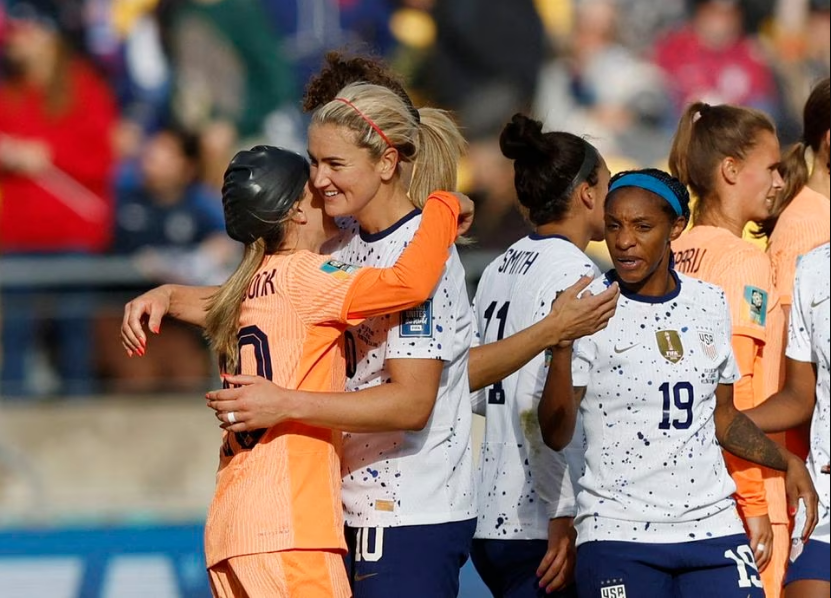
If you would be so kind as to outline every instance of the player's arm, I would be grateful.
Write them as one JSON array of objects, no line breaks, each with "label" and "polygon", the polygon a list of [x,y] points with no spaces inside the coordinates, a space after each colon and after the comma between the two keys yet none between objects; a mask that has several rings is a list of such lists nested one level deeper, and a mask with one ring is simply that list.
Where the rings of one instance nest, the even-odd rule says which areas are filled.
[{"label": "player's arm", "polygon": [[213,286],[192,286],[165,284],[151,290],[128,302],[125,306],[121,330],[122,343],[129,355],[135,353],[141,355],[145,352],[147,339],[144,327],[155,333],[159,333],[162,317],[167,316],[204,328],[207,311],[207,302],[219,287]]},{"label": "player's arm", "polygon": [[538,418],[543,439],[546,445],[554,450],[559,451],[566,447],[570,442],[574,434],[579,404],[585,393],[585,387],[574,388],[572,384],[572,346],[569,342],[567,346],[560,346],[552,348],[552,357],[538,409]]},{"label": "player's arm", "polygon": [[[760,388],[763,382],[760,369],[762,344],[755,338],[742,335],[732,335],[732,346],[741,377],[733,386],[733,400],[737,410],[744,411],[753,407],[757,402],[756,397],[764,394]],[[747,519],[768,516],[765,482],[762,471],[757,465],[727,452],[725,459],[727,467],[737,486],[736,497],[740,512]]]},{"label": "player's arm", "polygon": [[577,296],[593,281],[589,276],[583,276],[573,285],[561,293],[553,303],[549,314],[533,325],[505,339],[471,348],[469,356],[469,385],[472,392],[501,381],[515,372],[541,352],[564,341],[568,341],[592,334],[604,328],[615,312],[619,290],[616,282],[599,295]]},{"label": "player's arm", "polygon": [[[208,406],[215,410],[223,428],[235,432],[265,428],[287,421],[301,422],[310,425],[360,433],[423,429],[428,422],[437,397],[444,363],[434,359],[388,359],[385,364],[390,377],[388,383],[352,392],[315,392],[284,389],[261,377],[251,376],[226,376],[224,380],[238,387],[207,392]],[[227,413],[233,411],[237,424],[227,424]]]},{"label": "player's arm", "polygon": [[716,390],[716,406],[714,417],[717,439],[723,449],[745,460],[774,469],[786,472],[786,487],[791,515],[796,512],[797,503],[801,499],[806,507],[806,524],[802,531],[802,537],[806,542],[816,524],[818,499],[815,489],[804,463],[797,457],[770,439],[743,413],[736,409],[733,400],[733,386],[728,384],[719,384]]},{"label": "player's arm", "polygon": [[427,199],[420,224],[412,240],[393,266],[388,268],[362,268],[355,275],[344,302],[344,320],[354,324],[368,317],[396,312],[417,306],[427,300],[439,281],[448,256],[448,250],[453,244],[457,236],[457,223],[463,207],[460,200],[465,200],[464,210],[472,213],[473,202],[463,195],[446,192],[435,192]]},{"label": "player's arm", "polygon": [[762,430],[768,433],[782,432],[800,425],[810,422],[813,415],[815,405],[816,367],[814,363],[799,361],[786,357],[786,375],[783,389],[769,398],[764,403],[744,413]]}]

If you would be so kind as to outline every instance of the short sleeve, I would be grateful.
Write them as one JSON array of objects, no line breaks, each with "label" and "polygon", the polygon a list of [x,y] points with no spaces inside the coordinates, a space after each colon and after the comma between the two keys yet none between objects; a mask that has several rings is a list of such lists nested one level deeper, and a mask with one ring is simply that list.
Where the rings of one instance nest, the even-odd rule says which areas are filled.
[{"label": "short sleeve", "polygon": [[719,301],[718,301],[720,313],[719,320],[719,338],[722,349],[723,358],[719,368],[719,384],[733,384],[742,378],[733,349],[732,342],[733,328],[731,311],[727,303],[724,293],[719,293]]},{"label": "short sleeve", "polygon": [[776,298],[772,291],[772,276],[769,258],[766,254],[754,247],[730,253],[725,257],[720,270],[713,281],[724,290],[730,310],[733,334],[751,337],[764,343],[766,338],[766,329],[769,310],[776,308]]},{"label": "short sleeve", "polygon": [[796,272],[793,293],[793,301],[791,305],[786,356],[794,360],[802,362],[814,362],[815,360],[811,346],[810,307],[811,296],[806,291],[808,279],[807,273],[804,268],[798,267]]},{"label": "short sleeve", "polygon": [[572,387],[587,387],[590,380],[590,371],[596,355],[596,347],[590,337],[579,339],[573,343],[572,354]]},{"label": "short sleeve", "polygon": [[[451,269],[446,265],[441,279],[430,298],[422,304],[411,309],[404,310],[392,318],[393,323],[387,335],[386,359],[437,359],[450,362],[453,357],[453,349],[457,325],[455,301],[463,299],[455,289],[457,281],[453,280]],[[466,294],[463,300],[468,301]]]},{"label": "short sleeve", "polygon": [[[471,408],[473,413],[484,416],[486,411],[486,397],[487,387],[486,387],[470,393]],[[471,350],[481,345],[481,334],[479,328],[479,318],[475,298],[472,303],[473,323],[473,331],[471,345]]]}]

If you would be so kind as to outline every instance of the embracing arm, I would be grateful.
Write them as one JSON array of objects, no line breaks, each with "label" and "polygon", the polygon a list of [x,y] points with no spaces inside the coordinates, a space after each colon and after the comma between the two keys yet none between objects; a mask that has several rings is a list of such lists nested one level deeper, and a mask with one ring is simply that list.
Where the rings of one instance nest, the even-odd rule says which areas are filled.
[{"label": "embracing arm", "polygon": [[769,398],[764,403],[744,413],[760,428],[767,433],[781,432],[801,425],[810,422],[813,414],[815,403],[816,370],[814,364],[786,358],[786,375],[783,389]]},{"label": "embracing arm", "polygon": [[205,286],[205,287],[165,284],[146,292],[125,305],[121,331],[122,343],[129,355],[135,352],[139,354],[143,353],[147,338],[144,329],[145,320],[148,329],[159,334],[162,317],[168,316],[193,325],[204,327],[207,310],[206,306],[209,299],[220,288],[215,286]]},{"label": "embracing arm", "polygon": [[[310,425],[360,433],[423,429],[429,420],[437,397],[443,366],[443,361],[430,359],[388,359],[386,365],[391,380],[387,383],[353,392],[315,392],[284,389],[263,378],[254,376],[225,376],[226,382],[239,387],[207,392],[208,406],[215,410],[225,429],[236,432],[267,428],[285,421],[296,421]],[[236,424],[227,424],[228,412],[234,412]]]},{"label": "embracing arm", "polygon": [[565,347],[556,347],[552,349],[552,357],[542,395],[538,408],[538,415],[542,436],[546,445],[554,450],[560,451],[569,444],[574,434],[579,404],[585,394],[585,387],[573,388],[571,371],[572,353],[571,345]]},{"label": "embracing arm", "polygon": [[806,524],[802,531],[803,540],[807,540],[816,525],[818,498],[812,481],[804,463],[797,457],[770,439],[743,413],[737,410],[733,402],[732,385],[719,384],[716,391],[717,404],[714,416],[717,438],[723,449],[749,461],[774,469],[786,472],[786,487],[790,514],[795,515],[799,499],[804,502],[806,509]]},{"label": "embracing arm", "polygon": [[449,249],[457,237],[457,222],[460,212],[460,202],[457,195],[447,192],[435,192],[428,198],[423,211],[421,222],[412,240],[393,266],[388,268],[363,268],[357,272],[347,295],[344,307],[346,319],[356,320],[378,315],[393,313],[416,306],[427,300],[439,281],[446,263]]},{"label": "embracing arm", "polygon": [[542,351],[559,343],[589,335],[604,328],[615,312],[619,291],[616,283],[598,295],[578,296],[593,280],[585,275],[558,296],[552,305],[550,313],[537,323],[505,339],[472,348],[469,359],[469,385],[472,392],[501,381],[521,368]]}]

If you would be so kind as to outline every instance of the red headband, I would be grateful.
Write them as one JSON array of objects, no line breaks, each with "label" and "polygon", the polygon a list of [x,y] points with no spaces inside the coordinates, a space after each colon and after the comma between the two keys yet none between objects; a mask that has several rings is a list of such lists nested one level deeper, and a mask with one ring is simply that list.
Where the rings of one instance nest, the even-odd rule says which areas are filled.
[{"label": "red headband", "polygon": [[339,101],[349,106],[386,142],[389,147],[394,147],[394,146],[389,139],[379,127],[350,101],[341,97],[336,97],[334,101]]}]

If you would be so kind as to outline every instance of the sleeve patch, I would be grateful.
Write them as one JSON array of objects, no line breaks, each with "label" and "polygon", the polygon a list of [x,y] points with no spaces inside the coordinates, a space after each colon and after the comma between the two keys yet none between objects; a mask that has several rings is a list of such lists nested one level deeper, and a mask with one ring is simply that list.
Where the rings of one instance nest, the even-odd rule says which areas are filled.
[{"label": "sleeve patch", "polygon": [[743,319],[753,324],[764,327],[766,322],[766,317],[768,300],[768,296],[767,292],[753,286],[748,285],[744,287],[743,300]]},{"label": "sleeve patch", "polygon": [[346,278],[361,269],[360,267],[336,260],[332,259],[322,264],[320,270],[338,278]]},{"label": "sleeve patch", "polygon": [[416,307],[402,311],[400,314],[400,326],[399,335],[403,338],[414,338],[433,337],[432,300],[427,300],[426,302]]}]

